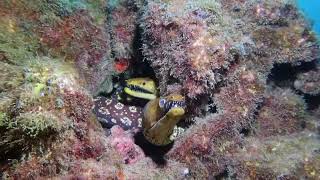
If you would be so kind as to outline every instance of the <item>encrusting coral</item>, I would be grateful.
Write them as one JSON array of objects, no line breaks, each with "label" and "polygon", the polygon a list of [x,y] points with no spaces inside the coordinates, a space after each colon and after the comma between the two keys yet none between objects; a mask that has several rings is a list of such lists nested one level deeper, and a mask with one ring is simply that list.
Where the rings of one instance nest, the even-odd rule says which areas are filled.
[{"label": "encrusting coral", "polygon": [[[0,177],[6,179],[228,179],[319,179],[319,123],[319,103],[314,101],[310,104],[310,97],[318,98],[319,64],[315,63],[311,69],[296,72],[287,85],[279,87],[271,77],[272,69],[283,63],[296,67],[303,67],[307,63],[319,59],[319,45],[308,23],[291,0],[258,1],[254,0],[215,0],[165,0],[158,1],[140,0],[125,1],[63,0],[51,1],[47,0],[13,1],[0,1],[0,172]],[[115,125],[111,130],[111,136],[103,129],[92,112],[94,95],[113,92],[115,80],[143,74],[145,66],[150,66],[154,72],[161,97],[176,93],[186,97],[185,117],[179,120],[187,126],[186,131],[174,141],[166,151],[158,146],[146,147],[133,136],[131,129],[126,131]],[[158,155],[166,161],[158,165],[153,158]],[[156,149],[155,154],[150,151]]]}]

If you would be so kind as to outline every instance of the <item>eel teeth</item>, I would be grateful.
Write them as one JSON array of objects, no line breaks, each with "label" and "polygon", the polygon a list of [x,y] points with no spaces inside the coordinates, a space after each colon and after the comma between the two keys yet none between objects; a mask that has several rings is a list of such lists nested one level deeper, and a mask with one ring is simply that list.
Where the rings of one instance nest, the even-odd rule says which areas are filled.
[{"label": "eel teeth", "polygon": [[128,88],[134,91],[145,93],[149,94],[153,94],[153,93],[136,85],[127,85]]},{"label": "eel teeth", "polygon": [[166,111],[168,111],[173,108],[176,107],[180,107],[185,108],[185,102],[183,101],[170,101],[166,103],[165,106]]}]

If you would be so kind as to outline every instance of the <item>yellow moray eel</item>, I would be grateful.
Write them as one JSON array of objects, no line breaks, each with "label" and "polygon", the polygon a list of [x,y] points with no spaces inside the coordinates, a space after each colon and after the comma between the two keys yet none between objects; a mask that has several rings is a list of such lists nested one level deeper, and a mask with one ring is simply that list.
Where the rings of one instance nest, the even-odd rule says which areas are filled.
[{"label": "yellow moray eel", "polygon": [[132,79],[126,80],[126,87],[124,88],[124,92],[127,94],[137,98],[139,98],[151,100],[156,98],[157,96],[157,90],[155,82],[152,79],[148,78],[134,78]]},{"label": "yellow moray eel", "polygon": [[176,125],[183,117],[185,113],[185,99],[182,95],[176,94],[172,94],[163,98],[157,98],[148,102],[144,109],[144,114],[142,123],[143,133],[146,139],[152,144],[162,146],[170,144],[173,140],[172,135],[175,129],[177,129]]},{"label": "yellow moray eel", "polygon": [[178,128],[176,125],[183,117],[185,113],[185,101],[184,97],[178,94],[174,94],[161,98],[157,98],[157,89],[154,81],[149,78],[133,78],[126,81],[125,87],[121,90],[127,95],[129,95],[129,99],[134,99],[134,98],[150,100],[147,104],[144,109],[140,107],[127,105],[121,102],[117,93],[111,98],[99,97],[95,100],[95,104],[93,111],[104,128],[110,128],[115,125],[118,125],[125,130],[134,129],[142,129],[145,137],[149,142],[155,145],[166,145],[172,142],[175,138],[175,137],[183,132],[183,128]]}]

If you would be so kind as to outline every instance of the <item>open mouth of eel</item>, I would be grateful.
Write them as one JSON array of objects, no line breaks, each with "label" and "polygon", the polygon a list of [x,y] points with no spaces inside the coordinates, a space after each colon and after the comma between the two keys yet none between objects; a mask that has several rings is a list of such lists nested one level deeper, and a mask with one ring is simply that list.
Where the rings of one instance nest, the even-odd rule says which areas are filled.
[{"label": "open mouth of eel", "polygon": [[166,113],[172,109],[173,108],[180,107],[184,109],[186,108],[186,106],[185,101],[169,101],[165,103],[163,107],[164,111],[165,109],[165,113]]},{"label": "open mouth of eel", "polygon": [[139,87],[141,86],[131,85],[126,85],[126,87],[133,91],[139,92],[142,93],[151,94],[155,94],[153,92],[146,89]]}]

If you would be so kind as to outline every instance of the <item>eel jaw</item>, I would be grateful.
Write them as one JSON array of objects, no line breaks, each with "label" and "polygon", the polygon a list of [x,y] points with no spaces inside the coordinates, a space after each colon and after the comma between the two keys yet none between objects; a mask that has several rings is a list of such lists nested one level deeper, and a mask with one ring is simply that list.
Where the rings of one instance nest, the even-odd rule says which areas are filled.
[{"label": "eel jaw", "polygon": [[179,117],[184,115],[185,113],[185,111],[183,107],[179,107],[178,106],[171,108],[166,114],[170,117]]},{"label": "eel jaw", "polygon": [[184,110],[186,108],[185,101],[166,101],[163,107],[162,108],[164,109],[165,113],[167,113],[174,109],[175,109],[179,108]]},{"label": "eel jaw", "polygon": [[129,86],[124,88],[124,92],[134,97],[145,99],[152,100],[157,98],[155,94],[146,90],[143,89],[136,86],[134,86],[136,88],[133,88],[133,86]]}]

